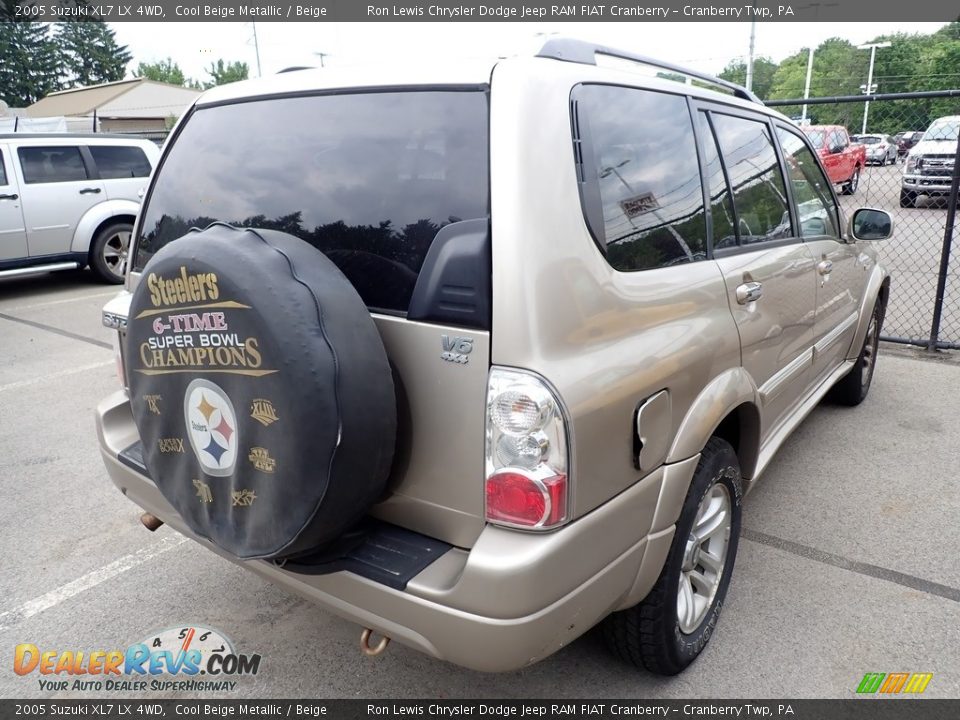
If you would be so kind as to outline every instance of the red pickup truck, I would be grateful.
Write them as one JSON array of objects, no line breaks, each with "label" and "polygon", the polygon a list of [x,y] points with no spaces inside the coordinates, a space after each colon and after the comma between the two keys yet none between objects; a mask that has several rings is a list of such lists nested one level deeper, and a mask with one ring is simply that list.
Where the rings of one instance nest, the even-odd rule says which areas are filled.
[{"label": "red pickup truck", "polygon": [[817,151],[829,178],[835,185],[840,185],[842,194],[853,195],[857,189],[862,168],[866,165],[866,150],[863,144],[852,143],[845,127],[836,125],[811,125],[802,128]]}]

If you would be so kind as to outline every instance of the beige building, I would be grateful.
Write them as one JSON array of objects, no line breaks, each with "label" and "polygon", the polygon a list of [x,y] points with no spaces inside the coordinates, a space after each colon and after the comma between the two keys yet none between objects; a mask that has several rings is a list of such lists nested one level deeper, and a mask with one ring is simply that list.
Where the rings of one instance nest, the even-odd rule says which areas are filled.
[{"label": "beige building", "polygon": [[94,129],[94,117],[97,124],[97,132],[156,133],[165,131],[173,120],[179,117],[202,91],[139,78],[91,86],[83,87],[52,93],[26,108],[27,114],[33,118],[64,117],[69,119],[90,118],[90,130]]}]

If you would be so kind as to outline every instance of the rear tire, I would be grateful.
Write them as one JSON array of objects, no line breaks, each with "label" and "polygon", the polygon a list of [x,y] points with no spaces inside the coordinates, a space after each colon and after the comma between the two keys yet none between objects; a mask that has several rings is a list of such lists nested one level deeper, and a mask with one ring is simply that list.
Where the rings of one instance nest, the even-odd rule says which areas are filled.
[{"label": "rear tire", "polygon": [[905,190],[901,190],[900,197],[900,207],[905,208],[916,208],[916,194],[911,191]]},{"label": "rear tire", "polygon": [[126,268],[132,230],[132,224],[120,222],[110,225],[102,230],[93,241],[90,252],[90,266],[99,279],[109,284],[119,284],[123,282]]},{"label": "rear tire", "polygon": [[848,181],[842,187],[842,194],[847,195],[853,195],[856,193],[859,183],[861,168],[858,166]]},{"label": "rear tire", "polygon": [[732,447],[724,440],[713,436],[704,447],[677,523],[674,539],[659,578],[648,596],[636,606],[611,614],[602,623],[604,638],[611,652],[626,662],[660,675],[677,675],[697,658],[713,634],[723,606],[733,569],[741,526],[742,483],[738,459]]},{"label": "rear tire", "polygon": [[863,344],[854,367],[832,388],[830,398],[841,405],[854,406],[858,405],[866,398],[870,388],[876,365],[877,356],[879,348],[879,338],[883,316],[883,310],[879,298],[874,307]]}]

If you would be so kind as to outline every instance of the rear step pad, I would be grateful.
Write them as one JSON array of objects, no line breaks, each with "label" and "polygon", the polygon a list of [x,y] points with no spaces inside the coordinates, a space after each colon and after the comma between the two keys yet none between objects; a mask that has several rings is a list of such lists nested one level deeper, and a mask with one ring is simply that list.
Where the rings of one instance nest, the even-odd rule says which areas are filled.
[{"label": "rear step pad", "polygon": [[[404,590],[408,582],[438,558],[452,548],[450,544],[373,518],[367,517],[338,544],[338,549],[330,549],[318,554],[274,563],[290,572],[317,575],[341,571],[350,572],[398,590]],[[143,445],[139,441],[119,453],[119,461],[142,475],[149,477],[143,458]]]}]

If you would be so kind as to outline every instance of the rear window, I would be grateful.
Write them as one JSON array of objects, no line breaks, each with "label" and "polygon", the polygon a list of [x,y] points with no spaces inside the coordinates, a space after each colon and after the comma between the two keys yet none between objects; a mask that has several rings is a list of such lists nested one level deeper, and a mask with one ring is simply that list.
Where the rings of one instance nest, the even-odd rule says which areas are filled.
[{"label": "rear window", "polygon": [[204,228],[218,220],[235,226],[274,229],[293,234],[321,250],[342,269],[370,308],[406,312],[423,261],[438,230],[449,223],[488,216],[488,105],[485,91],[439,90],[325,95],[261,100],[197,109],[183,127],[164,160],[146,206],[133,268],[139,272],[155,252],[193,227]]},{"label": "rear window", "polygon": [[75,146],[48,146],[44,147],[20,147],[18,151],[25,183],[30,184],[78,181],[89,179],[83,162],[79,148]]},{"label": "rear window", "polygon": [[101,179],[112,179],[146,177],[150,174],[151,166],[144,152],[140,147],[132,146],[102,146],[90,145],[89,149],[97,166]]}]

